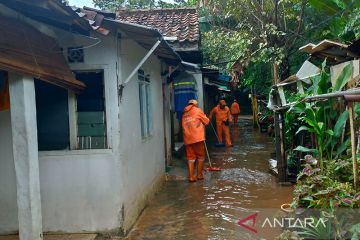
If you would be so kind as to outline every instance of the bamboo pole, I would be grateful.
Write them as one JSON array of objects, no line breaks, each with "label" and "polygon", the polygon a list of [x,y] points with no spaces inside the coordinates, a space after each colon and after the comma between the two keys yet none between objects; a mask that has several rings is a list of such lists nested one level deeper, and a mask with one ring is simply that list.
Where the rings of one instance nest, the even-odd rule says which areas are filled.
[{"label": "bamboo pole", "polygon": [[356,141],[354,123],[354,113],[353,102],[348,102],[349,118],[350,122],[351,138],[352,156],[353,166],[354,184],[354,188],[357,189],[358,187],[359,179],[358,170],[358,166],[356,150]]},{"label": "bamboo pole", "polygon": [[354,89],[343,91],[339,91],[331,93],[318,95],[316,96],[310,96],[305,98],[305,100],[314,101],[314,100],[316,101],[320,99],[325,99],[337,97],[342,97],[346,95],[359,95],[360,93],[360,88],[356,88]]}]

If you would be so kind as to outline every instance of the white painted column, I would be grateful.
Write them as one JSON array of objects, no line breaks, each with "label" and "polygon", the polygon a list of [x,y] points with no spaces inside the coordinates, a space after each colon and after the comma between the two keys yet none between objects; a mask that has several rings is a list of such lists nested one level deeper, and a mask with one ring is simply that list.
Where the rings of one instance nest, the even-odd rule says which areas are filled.
[{"label": "white painted column", "polygon": [[201,72],[199,73],[194,73],[192,74],[196,81],[197,85],[197,89],[198,103],[199,107],[203,110],[204,110],[204,96],[203,83],[202,74]]},{"label": "white painted column", "polygon": [[21,240],[38,240],[42,239],[42,223],[41,204],[40,191],[39,170],[38,149],[36,112],[35,91],[33,78],[9,73],[10,105],[13,146],[14,160],[16,176],[17,192],[18,217],[19,221],[19,235]]}]

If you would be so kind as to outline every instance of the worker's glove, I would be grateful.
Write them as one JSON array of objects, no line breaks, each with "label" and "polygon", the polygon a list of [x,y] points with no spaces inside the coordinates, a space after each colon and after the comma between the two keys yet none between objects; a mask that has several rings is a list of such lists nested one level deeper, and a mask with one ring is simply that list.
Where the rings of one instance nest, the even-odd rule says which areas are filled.
[{"label": "worker's glove", "polygon": [[225,120],[227,121],[223,121],[223,122],[225,126],[229,126],[230,124],[229,120]]}]

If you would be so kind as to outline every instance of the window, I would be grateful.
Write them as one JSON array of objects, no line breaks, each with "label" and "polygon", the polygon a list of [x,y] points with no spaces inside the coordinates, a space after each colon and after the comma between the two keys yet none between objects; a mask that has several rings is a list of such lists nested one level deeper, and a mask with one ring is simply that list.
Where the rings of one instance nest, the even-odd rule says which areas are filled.
[{"label": "window", "polygon": [[141,132],[142,138],[146,138],[152,135],[152,118],[151,99],[150,76],[148,73],[147,76],[143,70],[139,70],[138,72],[139,88],[139,94],[140,112],[140,116]]},{"label": "window", "polygon": [[40,80],[35,80],[36,106],[38,138],[38,147],[40,151],[53,150],[60,150],[69,149],[70,136],[69,125],[68,100],[68,90],[52,85]]},{"label": "window", "polygon": [[107,148],[105,108],[105,97],[104,90],[103,71],[94,71],[92,72],[76,72],[76,79],[77,79],[85,83],[86,89],[76,96],[77,108],[77,149],[102,149]]},{"label": "window", "polygon": [[77,79],[85,83],[86,87],[83,91],[76,95],[68,92],[68,90],[55,86],[39,80],[35,81],[37,120],[38,134],[38,146],[40,151],[75,149],[104,149],[108,147],[107,138],[105,110],[104,77],[104,73],[101,69],[97,71],[80,71],[75,73]]}]

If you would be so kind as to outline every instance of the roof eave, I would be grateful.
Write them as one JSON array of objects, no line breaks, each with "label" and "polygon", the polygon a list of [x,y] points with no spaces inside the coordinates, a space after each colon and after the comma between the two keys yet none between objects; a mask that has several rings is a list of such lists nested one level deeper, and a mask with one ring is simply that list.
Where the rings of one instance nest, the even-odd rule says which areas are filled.
[{"label": "roof eave", "polygon": [[[131,28],[146,32],[151,34],[149,36],[155,41],[159,40],[162,42],[161,43],[157,50],[155,50],[155,55],[166,60],[170,60],[170,62],[175,61],[173,62],[179,63],[181,62],[181,58],[168,43],[164,38],[162,34],[156,29],[151,27],[141,25],[112,19],[106,18],[104,19],[109,22],[114,24],[127,34],[131,38],[138,43],[144,47],[147,48],[145,45],[145,41],[150,45],[154,44],[151,41],[147,42],[147,38],[144,38],[143,35],[138,35],[137,33],[128,31],[130,27]],[[139,38],[135,37],[133,37],[137,35],[139,36]],[[128,30],[125,29],[128,28]]]}]

